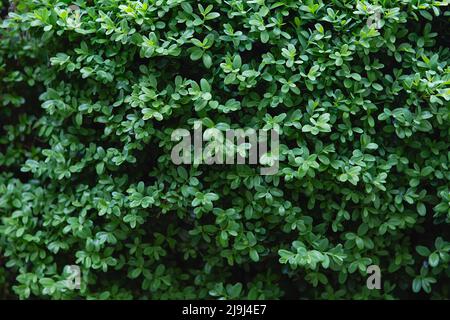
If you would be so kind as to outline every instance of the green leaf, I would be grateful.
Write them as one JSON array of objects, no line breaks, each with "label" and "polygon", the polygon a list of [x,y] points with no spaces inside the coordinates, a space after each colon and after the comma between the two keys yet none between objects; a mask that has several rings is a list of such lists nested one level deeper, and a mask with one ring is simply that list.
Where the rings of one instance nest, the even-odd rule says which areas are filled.
[{"label": "green leaf", "polygon": [[254,262],[258,262],[259,260],[259,256],[258,252],[254,249],[251,249],[250,252],[250,257]]},{"label": "green leaf", "polygon": [[419,214],[419,215],[424,216],[426,215],[426,209],[425,205],[421,202],[420,201],[417,205],[417,210]]},{"label": "green leaf", "polygon": [[423,246],[416,246],[416,250],[421,256],[428,257],[430,253],[430,250],[427,248]]},{"label": "green leaf", "polygon": [[439,264],[439,257],[438,253],[434,252],[429,256],[428,262],[429,261],[430,266],[435,267]]}]

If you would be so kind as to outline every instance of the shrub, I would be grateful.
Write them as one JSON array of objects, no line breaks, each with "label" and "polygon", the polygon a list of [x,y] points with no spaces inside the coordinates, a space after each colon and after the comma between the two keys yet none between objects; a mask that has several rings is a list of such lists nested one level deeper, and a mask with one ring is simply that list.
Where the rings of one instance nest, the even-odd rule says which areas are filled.
[{"label": "shrub", "polygon": [[[449,255],[448,226],[450,215],[449,88],[448,1],[385,0],[369,2],[345,0],[231,0],[67,1],[17,1],[2,22],[0,32],[0,284],[4,297],[68,299],[73,298],[105,299],[268,298],[348,299],[448,298]],[[255,165],[174,165],[170,159],[172,130],[179,128],[191,129],[197,119],[204,127],[273,129],[280,133],[279,173],[262,177]],[[382,273],[383,290],[368,290],[366,267],[378,264]],[[67,265],[78,265],[81,270],[81,289],[67,289]]]}]

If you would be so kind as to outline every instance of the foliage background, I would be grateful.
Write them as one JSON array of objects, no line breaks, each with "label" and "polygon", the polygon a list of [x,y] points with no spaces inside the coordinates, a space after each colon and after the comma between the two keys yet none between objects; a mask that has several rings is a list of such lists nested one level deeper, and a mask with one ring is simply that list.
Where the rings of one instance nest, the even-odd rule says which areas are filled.
[{"label": "foliage background", "polygon": [[[401,0],[360,1],[284,0],[221,0],[193,1],[171,0],[127,1],[2,1],[0,37],[0,298],[103,299],[267,298],[322,299],[449,299],[449,159],[449,1]],[[277,130],[281,133],[280,172],[274,176],[260,176],[255,166],[174,166],[170,160],[170,132],[177,127],[192,129],[193,120],[202,120],[204,127],[236,128],[249,126]],[[383,290],[366,290],[366,266],[373,264],[381,266]],[[67,290],[65,265],[79,264],[83,282],[80,290]],[[380,30],[366,25],[375,7],[383,11]]]}]

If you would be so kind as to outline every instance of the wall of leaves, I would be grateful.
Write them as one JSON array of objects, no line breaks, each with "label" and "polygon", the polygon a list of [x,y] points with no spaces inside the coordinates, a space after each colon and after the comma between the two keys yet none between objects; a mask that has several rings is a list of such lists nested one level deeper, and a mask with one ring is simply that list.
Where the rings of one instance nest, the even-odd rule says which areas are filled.
[{"label": "wall of leaves", "polygon": [[[354,1],[350,0],[145,0],[141,1],[115,0],[84,1],[22,0],[2,3],[0,27],[0,298],[93,299],[284,299],[448,299],[449,293],[450,138],[449,1],[421,0]],[[280,171],[274,176],[261,176],[257,167],[250,165],[175,166],[170,160],[171,132],[177,128],[191,129],[197,119],[206,127],[276,129],[280,134]],[[366,289],[366,267],[379,264],[382,272],[382,290]],[[78,265],[81,270],[81,289],[68,290],[66,265]],[[377,9],[382,15],[378,25],[366,23]]]}]

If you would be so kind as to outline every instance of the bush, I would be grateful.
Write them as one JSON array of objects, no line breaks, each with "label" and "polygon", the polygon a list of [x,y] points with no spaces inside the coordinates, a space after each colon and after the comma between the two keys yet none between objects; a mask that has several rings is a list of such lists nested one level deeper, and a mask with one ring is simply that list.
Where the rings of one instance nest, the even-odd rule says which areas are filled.
[{"label": "bush", "polygon": [[[4,297],[68,299],[74,298],[105,299],[268,298],[349,299],[448,298],[450,155],[448,1],[384,0],[373,6],[364,1],[282,0],[223,0],[80,1],[18,1],[0,28],[0,265],[0,284]],[[171,162],[172,130],[179,128],[191,129],[197,119],[207,128],[271,128],[280,133],[279,173],[262,177],[256,165],[176,165]],[[383,290],[369,290],[366,286],[368,265],[381,266]],[[81,289],[67,288],[67,265],[78,265],[81,270]]]}]

